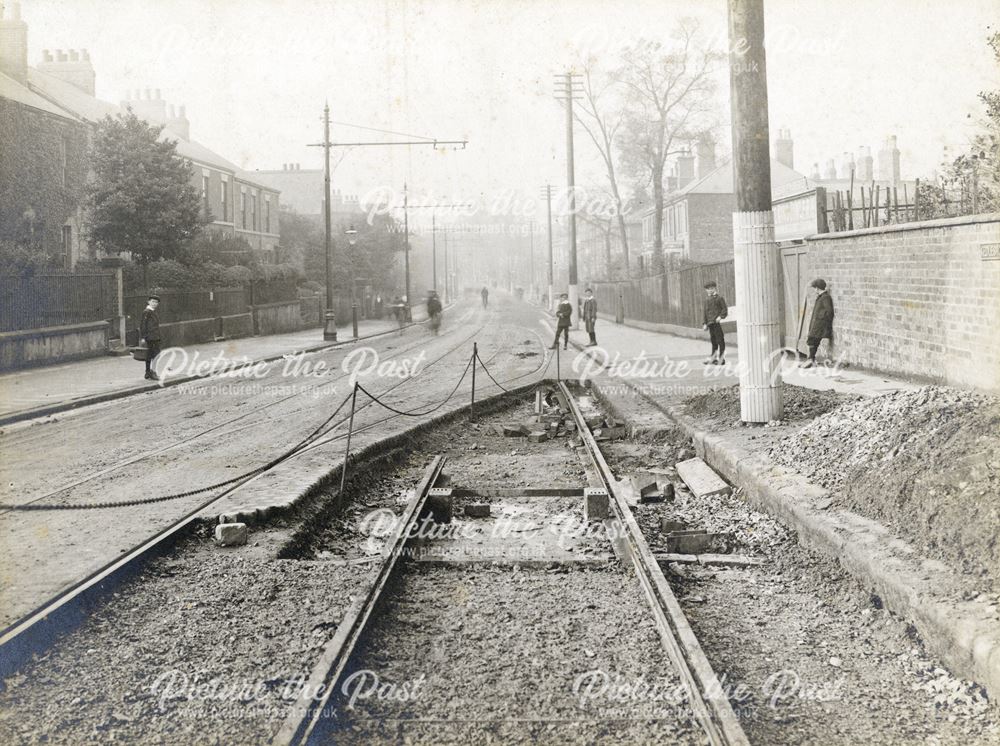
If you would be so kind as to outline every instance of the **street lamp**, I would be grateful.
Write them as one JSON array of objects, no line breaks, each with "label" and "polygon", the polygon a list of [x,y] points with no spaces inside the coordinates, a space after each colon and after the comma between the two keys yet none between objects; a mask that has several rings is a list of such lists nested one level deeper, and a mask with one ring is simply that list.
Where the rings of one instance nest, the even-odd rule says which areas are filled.
[{"label": "street lamp", "polygon": [[352,277],[351,280],[351,298],[353,338],[357,340],[359,336],[358,327],[358,307],[356,295],[355,260],[356,237],[358,232],[352,224],[345,234],[348,238],[348,242],[350,254],[351,268]]}]

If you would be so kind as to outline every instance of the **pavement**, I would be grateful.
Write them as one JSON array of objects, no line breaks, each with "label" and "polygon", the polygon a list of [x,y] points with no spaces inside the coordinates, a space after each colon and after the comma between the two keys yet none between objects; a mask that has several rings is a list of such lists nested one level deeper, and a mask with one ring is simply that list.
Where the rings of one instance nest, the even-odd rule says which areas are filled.
[{"label": "pavement", "polygon": [[[107,356],[0,374],[0,425],[158,389],[160,384],[143,379],[144,365],[128,356]],[[318,327],[284,334],[243,338],[183,347],[188,362],[218,360],[229,366],[273,359],[298,352],[310,352],[353,342],[350,329],[338,329],[339,342],[323,342],[322,328]],[[359,338],[364,338],[397,330],[398,326],[394,320],[367,320],[359,322]],[[202,376],[196,374],[172,376],[164,385],[178,385]]]},{"label": "pavement", "polygon": [[[593,377],[602,368],[612,379],[618,377],[639,385],[647,395],[671,403],[709,389],[738,383],[739,369],[739,352],[733,345],[726,348],[726,366],[702,365],[712,349],[707,341],[599,321],[596,330],[599,346],[591,348],[586,346],[590,338],[583,329],[571,330],[570,343],[578,352],[568,356],[562,351],[561,371],[564,377],[577,376]],[[800,368],[797,360],[787,357],[781,362],[781,376],[785,383],[820,390],[830,390],[864,396],[875,396],[902,390],[919,388],[920,384],[893,377],[846,367],[818,365],[810,369]],[[550,320],[546,322],[554,335],[554,328]]]}]

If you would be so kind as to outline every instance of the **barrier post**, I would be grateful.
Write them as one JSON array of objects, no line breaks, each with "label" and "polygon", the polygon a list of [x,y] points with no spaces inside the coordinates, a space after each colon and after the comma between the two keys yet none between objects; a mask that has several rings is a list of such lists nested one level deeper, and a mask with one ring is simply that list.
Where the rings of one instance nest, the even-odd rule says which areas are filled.
[{"label": "barrier post", "polygon": [[349,419],[349,426],[341,478],[340,489],[341,494],[343,493],[346,480],[347,469],[351,443],[351,438],[353,430],[353,424],[356,406],[356,400],[359,383],[355,382],[352,396],[351,411]]},{"label": "barrier post", "polygon": [[472,385],[470,409],[470,416],[473,420],[475,416],[475,399],[476,377],[476,369],[478,357],[477,341],[473,343],[472,364]]}]

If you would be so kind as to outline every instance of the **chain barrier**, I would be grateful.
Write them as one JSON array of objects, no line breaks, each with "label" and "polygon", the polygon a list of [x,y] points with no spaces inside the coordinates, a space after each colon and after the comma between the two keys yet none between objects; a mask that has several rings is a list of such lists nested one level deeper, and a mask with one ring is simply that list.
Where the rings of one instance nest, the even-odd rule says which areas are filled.
[{"label": "chain barrier", "polygon": [[6,510],[26,512],[33,511],[85,510],[135,506],[165,502],[201,494],[232,485],[239,481],[249,479],[270,470],[293,456],[322,434],[327,426],[351,399],[349,394],[338,406],[330,416],[309,435],[294,446],[266,464],[227,480],[194,490],[162,496],[132,500],[75,504],[71,505],[57,504],[0,504],[0,510]]}]

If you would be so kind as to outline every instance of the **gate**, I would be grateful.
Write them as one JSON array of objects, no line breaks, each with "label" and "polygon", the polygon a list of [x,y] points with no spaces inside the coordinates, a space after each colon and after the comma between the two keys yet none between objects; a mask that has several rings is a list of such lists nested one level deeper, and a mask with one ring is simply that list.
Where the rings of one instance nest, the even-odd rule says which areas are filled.
[{"label": "gate", "polygon": [[784,307],[782,337],[782,343],[785,348],[805,353],[806,322],[809,317],[808,312],[812,310],[806,307],[808,299],[808,285],[812,278],[808,257],[808,248],[803,243],[781,247],[781,264]]}]

